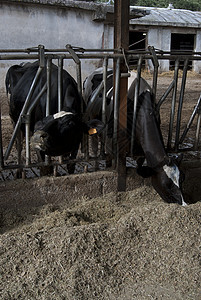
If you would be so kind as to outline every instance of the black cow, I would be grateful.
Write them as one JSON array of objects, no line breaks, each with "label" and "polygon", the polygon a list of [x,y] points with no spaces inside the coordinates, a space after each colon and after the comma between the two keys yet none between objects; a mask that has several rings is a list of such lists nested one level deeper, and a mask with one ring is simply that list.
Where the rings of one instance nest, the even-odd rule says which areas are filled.
[{"label": "black cow", "polygon": [[[43,94],[33,110],[31,115],[30,130],[33,135],[31,139],[31,144],[32,148],[40,152],[40,156],[44,159],[45,154],[50,156],[67,155],[72,159],[76,158],[76,157],[83,133],[99,133],[103,128],[103,123],[98,120],[93,120],[89,122],[84,122],[82,117],[81,110],[82,99],[78,92],[77,85],[75,81],[67,71],[63,70],[62,107],[62,111],[58,113],[58,69],[56,65],[52,64],[51,73],[51,82],[50,115],[46,117],[46,93]],[[22,65],[15,65],[10,68],[9,69],[6,75],[6,85],[7,93],[10,93],[10,115],[15,125],[16,124],[26,99],[28,93],[39,66],[39,62],[35,62]],[[45,84],[47,80],[47,69],[45,65],[41,73],[29,105],[30,106]],[[74,173],[74,165],[69,168],[69,173]],[[24,134],[24,127],[22,123],[21,129]]]},{"label": "black cow", "polygon": [[[129,154],[134,157],[141,156],[137,161],[138,166],[137,169],[138,174],[144,177],[151,177],[153,186],[162,198],[165,201],[169,203],[177,203],[185,206],[180,186],[180,172],[178,168],[176,160],[171,159],[166,153],[160,128],[158,119],[155,114],[154,105],[152,98],[151,89],[147,82],[141,77],[140,84],[140,90],[137,107],[137,112],[135,132],[134,152]],[[97,83],[102,81],[102,69],[97,70],[86,79],[84,83],[84,95],[85,101],[89,103],[86,111],[90,117],[95,116],[100,118],[101,112],[102,91],[93,103],[90,100],[90,94],[93,95],[95,91],[98,87]],[[134,80],[128,90],[127,113],[127,133],[128,143],[131,143],[131,137],[133,114],[133,102],[136,84],[136,80]],[[112,136],[111,124],[113,124],[112,98],[110,96],[107,100],[107,107],[109,111],[107,115],[111,116],[107,119],[110,129],[108,134]],[[109,71],[108,76],[109,76],[111,85],[107,87],[107,91],[111,91],[113,80],[111,77],[111,71]],[[143,165],[145,158],[147,165]],[[93,87],[90,93],[89,88],[89,87]]]}]

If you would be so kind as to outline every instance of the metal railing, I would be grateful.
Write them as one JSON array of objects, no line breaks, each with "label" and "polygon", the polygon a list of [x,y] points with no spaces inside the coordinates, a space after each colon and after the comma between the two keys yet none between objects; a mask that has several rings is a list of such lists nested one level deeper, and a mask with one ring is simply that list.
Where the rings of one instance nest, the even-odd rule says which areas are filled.
[{"label": "metal railing", "polygon": [[[106,85],[108,65],[109,60],[115,61],[116,69],[114,70],[115,74],[114,105],[114,118],[113,153],[116,153],[117,138],[119,107],[118,99],[120,74],[120,65],[121,61],[125,61],[129,66],[129,61],[134,59],[138,61],[137,74],[137,80],[134,98],[133,127],[131,141],[131,154],[133,149],[135,136],[136,110],[139,93],[141,72],[143,60],[151,60],[154,66],[152,84],[152,88],[153,96],[156,102],[159,60],[175,60],[175,67],[173,80],[166,91],[156,104],[156,112],[159,113],[161,106],[167,98],[172,90],[172,95],[168,137],[167,146],[166,144],[167,151],[176,151],[199,150],[200,121],[201,111],[201,97],[199,97],[197,104],[182,134],[180,134],[182,108],[185,91],[186,79],[189,61],[197,60],[201,60],[201,53],[192,53],[190,54],[180,53],[172,55],[170,52],[156,51],[153,47],[149,47],[147,51],[128,51],[126,54],[120,50],[110,49],[85,49],[68,45],[63,49],[46,49],[43,45],[37,47],[26,49],[4,49],[0,50],[0,61],[25,60],[39,60],[39,68],[34,78],[22,110],[18,119],[8,146],[3,155],[2,134],[2,127],[0,123],[0,165],[1,169],[12,169],[46,165],[49,164],[59,164],[56,162],[51,162],[47,159],[45,163],[32,163],[30,149],[30,115],[42,95],[46,92],[47,96],[46,107],[46,115],[49,115],[49,105],[51,97],[51,66],[52,60],[57,60],[58,64],[58,111],[62,109],[61,103],[62,99],[62,78],[63,64],[64,60],[73,60],[76,65],[76,74],[79,93],[82,94],[82,74],[81,63],[82,59],[97,60],[103,60],[103,79],[99,88],[90,100],[92,104],[100,92],[103,91],[102,119],[105,124],[106,106]],[[20,164],[6,165],[5,162],[9,157],[12,148],[22,123],[25,123],[26,161],[24,165]],[[190,149],[182,148],[182,144],[196,115],[198,116],[194,145]],[[47,81],[36,98],[32,99],[33,92],[45,64],[47,64]],[[177,113],[176,108],[178,80],[179,61],[184,61],[183,73]],[[89,159],[89,152],[86,140],[84,150],[85,156],[84,160]],[[176,116],[176,130],[174,144],[173,141],[173,125],[175,121]],[[102,148],[103,152],[106,137],[105,133],[103,137]],[[83,161],[79,159],[75,161]]]}]

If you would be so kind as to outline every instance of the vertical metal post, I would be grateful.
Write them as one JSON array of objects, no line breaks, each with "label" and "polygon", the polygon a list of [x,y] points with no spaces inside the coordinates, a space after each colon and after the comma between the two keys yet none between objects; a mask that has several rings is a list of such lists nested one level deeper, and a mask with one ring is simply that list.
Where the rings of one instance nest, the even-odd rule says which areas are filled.
[{"label": "vertical metal post", "polygon": [[179,59],[177,59],[175,63],[174,80],[174,88],[172,98],[171,112],[170,117],[169,128],[168,137],[167,148],[170,149],[171,149],[172,137],[173,130],[173,126],[175,111],[176,100],[177,86],[178,79],[179,63]]},{"label": "vertical metal post", "polygon": [[155,50],[154,51],[154,47],[150,46],[149,49],[150,53],[151,51],[152,56],[152,60],[154,67],[153,80],[152,91],[154,103],[156,102],[156,94],[157,86],[158,70],[159,65]]},{"label": "vertical metal post", "polygon": [[195,139],[194,150],[198,150],[199,138],[200,133],[201,121],[201,112],[199,112],[197,121],[197,125]]},{"label": "vertical metal post", "polygon": [[[102,121],[105,125],[106,123],[106,101],[107,85],[107,73],[108,59],[106,58],[104,58],[103,67],[103,94],[102,111]],[[104,155],[104,148],[106,136],[105,131],[103,131],[102,135],[101,150],[101,154]]]},{"label": "vertical metal post", "polygon": [[134,100],[133,109],[133,120],[132,125],[131,142],[131,154],[133,154],[134,149],[135,131],[136,122],[137,112],[137,104],[139,95],[140,87],[141,69],[143,58],[140,54],[140,56],[138,62],[137,72],[136,83],[134,97],[133,102]]},{"label": "vertical metal post", "polygon": [[189,60],[187,58],[184,63],[183,73],[182,80],[180,95],[178,108],[177,119],[176,130],[175,145],[175,149],[177,152],[179,145],[179,136],[180,132],[181,116],[183,103],[184,95],[186,80],[187,75],[188,65]]},{"label": "vertical metal post", "polygon": [[61,56],[58,60],[58,112],[61,111],[62,107],[62,100],[63,84],[63,59]]},{"label": "vertical metal post", "polygon": [[113,150],[115,161],[115,165],[116,167],[117,159],[117,152],[118,134],[118,130],[119,112],[119,92],[120,74],[120,59],[118,58],[116,63],[115,78],[115,86],[114,103],[114,124],[113,141]]},{"label": "vertical metal post", "polygon": [[49,57],[47,60],[47,91],[46,106],[46,115],[47,117],[50,113],[50,107],[51,91],[51,69],[52,61]]},{"label": "vertical metal post", "polygon": [[[117,185],[118,191],[126,191],[126,159],[127,145],[126,141],[127,137],[127,95],[128,81],[127,77],[120,78],[119,95],[119,119],[118,126],[117,159],[117,164],[118,178]],[[114,48],[128,50],[129,44],[129,20],[130,0],[115,0],[114,3]],[[128,70],[125,61],[122,61],[120,67],[120,72],[125,74]]]},{"label": "vertical metal post", "polygon": [[1,102],[0,104],[0,168],[3,168],[4,166],[3,149],[2,136],[2,125],[1,110]]}]

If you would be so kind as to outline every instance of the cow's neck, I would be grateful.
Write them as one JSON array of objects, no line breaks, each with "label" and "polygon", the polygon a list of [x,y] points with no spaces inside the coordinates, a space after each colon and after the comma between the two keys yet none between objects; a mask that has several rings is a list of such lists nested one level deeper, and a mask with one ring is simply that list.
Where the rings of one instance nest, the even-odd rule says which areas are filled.
[{"label": "cow's neck", "polygon": [[142,102],[137,114],[136,131],[136,138],[138,142],[141,146],[145,155],[147,162],[148,166],[154,168],[160,165],[165,161],[168,160],[167,154],[166,154],[164,145],[161,132],[152,107],[151,99],[146,95],[145,98]]}]

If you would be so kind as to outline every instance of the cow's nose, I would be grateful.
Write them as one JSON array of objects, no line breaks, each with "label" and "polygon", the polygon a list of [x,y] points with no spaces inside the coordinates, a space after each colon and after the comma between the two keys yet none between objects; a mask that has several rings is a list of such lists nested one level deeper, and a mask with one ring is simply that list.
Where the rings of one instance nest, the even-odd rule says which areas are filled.
[{"label": "cow's nose", "polygon": [[46,143],[48,136],[48,134],[46,132],[42,131],[36,131],[32,137],[31,136],[30,144],[31,148],[35,149],[36,150],[45,151],[46,147]]}]

